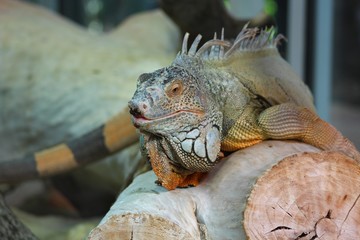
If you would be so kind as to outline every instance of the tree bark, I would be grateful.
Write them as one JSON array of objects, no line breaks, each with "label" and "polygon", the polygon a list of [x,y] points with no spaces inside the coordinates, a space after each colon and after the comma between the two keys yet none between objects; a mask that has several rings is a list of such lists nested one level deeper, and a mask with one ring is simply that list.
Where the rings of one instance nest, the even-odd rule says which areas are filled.
[{"label": "tree bark", "polygon": [[[298,163],[297,168],[290,170],[282,169],[282,163],[272,169],[280,169],[275,178],[284,182],[283,175],[301,175],[309,166],[304,163],[309,156],[318,156],[319,160],[311,166],[323,175],[327,175],[326,168],[321,168],[322,162],[328,162],[329,168],[336,166],[336,162],[345,162],[346,170],[350,173],[354,167],[358,167],[357,163],[352,162],[346,157],[339,154],[328,153],[314,154],[316,153],[300,154],[304,152],[319,152],[319,150],[309,145],[297,142],[275,141],[267,141],[234,153],[222,161],[197,187],[168,191],[154,184],[156,178],[152,171],[136,178],[134,182],[121,194],[108,213],[101,222],[89,235],[89,239],[178,239],[182,237],[186,239],[246,239],[246,235],[251,239],[258,239],[251,235],[256,219],[261,222],[263,218],[267,219],[267,212],[262,212],[262,205],[266,205],[269,199],[263,198],[254,204],[247,202],[252,201],[253,197],[248,200],[249,193],[256,190],[257,186],[252,190],[256,181],[265,171],[269,175],[273,170],[267,170],[285,157],[295,154],[299,154],[281,161],[285,163],[292,159]],[[250,208],[260,209],[259,214],[249,225],[249,217],[243,218],[244,210]],[[290,190],[278,188],[279,183],[267,187],[266,191],[271,192],[276,196],[281,194],[286,195]],[[330,192],[334,190],[327,184],[328,178],[318,177],[316,185],[322,186]],[[298,193],[312,197],[315,191],[307,191],[308,187],[303,189],[299,189]],[[319,208],[326,203],[325,198],[323,202],[314,199],[313,204]],[[303,182],[302,177],[296,182],[291,183],[295,187]],[[360,173],[355,171],[353,179],[360,179]],[[302,222],[291,224],[301,226]],[[346,181],[339,184],[349,185]],[[270,215],[270,220],[277,224]],[[245,220],[245,229],[242,225]],[[336,156],[337,160],[331,161]],[[266,236],[259,239],[266,239]],[[314,218],[318,217],[314,213]]]},{"label": "tree bark", "polygon": [[5,240],[9,240],[13,239],[20,240],[32,240],[37,239],[31,232],[31,231],[22,224],[16,217],[8,207],[5,203],[3,198],[1,194],[0,195],[0,239]]},{"label": "tree bark", "polygon": [[164,11],[177,25],[181,30],[183,36],[186,32],[190,33],[189,40],[191,43],[199,33],[203,36],[203,42],[213,38],[215,31],[219,37],[223,27],[225,31],[225,37],[228,39],[234,39],[248,22],[251,27],[258,27],[262,28],[267,26],[270,27],[275,23],[271,16],[266,15],[265,13],[261,13],[252,19],[237,19],[230,15],[225,6],[223,0],[184,0],[180,1],[174,0],[160,0],[160,6]]},{"label": "tree bark", "polygon": [[360,219],[359,189],[360,185],[360,167],[358,163],[342,154],[330,152],[321,152],[313,147],[302,143],[292,142],[267,141],[234,153],[216,167],[198,187],[168,191],[154,184],[155,178],[152,172],[140,176],[120,196],[103,220],[89,235],[89,239],[235,239],[359,239],[360,233],[358,226]]}]

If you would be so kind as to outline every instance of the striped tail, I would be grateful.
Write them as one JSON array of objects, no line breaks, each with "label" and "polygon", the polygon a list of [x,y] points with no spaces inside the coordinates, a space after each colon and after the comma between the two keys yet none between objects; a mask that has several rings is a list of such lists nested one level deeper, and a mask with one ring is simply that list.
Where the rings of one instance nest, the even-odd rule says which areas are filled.
[{"label": "striped tail", "polygon": [[67,143],[60,144],[38,152],[32,155],[19,159],[11,161],[0,162],[0,183],[17,182],[34,178],[50,176],[73,169],[80,166],[99,160],[116,152],[138,141],[138,134],[132,124],[130,115],[127,111],[123,111],[110,120],[105,124],[82,136]]}]

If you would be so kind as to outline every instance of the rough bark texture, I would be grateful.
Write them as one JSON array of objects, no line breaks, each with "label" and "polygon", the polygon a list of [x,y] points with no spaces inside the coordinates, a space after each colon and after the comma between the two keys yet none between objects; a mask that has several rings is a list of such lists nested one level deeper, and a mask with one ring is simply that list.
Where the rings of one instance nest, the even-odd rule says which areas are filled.
[{"label": "rough bark texture", "polygon": [[[179,236],[194,239],[245,239],[245,232],[242,225],[243,219],[243,213],[246,206],[248,196],[256,180],[260,176],[269,168],[285,157],[296,153],[307,152],[318,152],[317,148],[301,143],[295,142],[267,141],[234,153],[218,165],[203,181],[198,187],[168,191],[154,184],[156,177],[152,172],[139,176],[119,197],[108,213],[97,227],[89,235],[89,239],[179,239]],[[301,156],[297,160],[301,162]]]},{"label": "rough bark texture", "polygon": [[321,153],[308,153],[287,157],[260,177],[250,195],[245,212],[244,223],[246,232],[251,239],[350,239],[360,239],[360,233],[360,167],[357,162],[339,153],[323,152]]},{"label": "rough bark texture", "polygon": [[5,203],[3,198],[0,194],[0,239],[5,240],[9,240],[13,239],[20,240],[32,240],[37,239],[30,231],[30,230],[25,227],[16,217],[8,207]]}]

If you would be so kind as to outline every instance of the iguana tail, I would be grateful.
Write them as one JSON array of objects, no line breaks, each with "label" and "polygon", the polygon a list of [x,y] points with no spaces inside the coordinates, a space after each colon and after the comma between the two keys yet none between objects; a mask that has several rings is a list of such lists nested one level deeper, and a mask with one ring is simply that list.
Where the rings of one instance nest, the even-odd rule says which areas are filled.
[{"label": "iguana tail", "polygon": [[123,111],[103,125],[84,135],[67,143],[59,144],[26,157],[19,159],[10,161],[0,162],[0,183],[11,182],[16,182],[33,178],[49,176],[70,170],[82,165],[99,160],[120,150],[138,141],[138,134],[133,126],[128,112]]}]

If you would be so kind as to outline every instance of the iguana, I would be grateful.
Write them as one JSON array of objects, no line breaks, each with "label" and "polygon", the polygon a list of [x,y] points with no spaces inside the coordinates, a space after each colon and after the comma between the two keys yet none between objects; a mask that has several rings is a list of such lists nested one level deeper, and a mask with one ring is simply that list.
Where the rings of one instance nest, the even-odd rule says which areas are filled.
[{"label": "iguana", "polygon": [[139,128],[144,140],[144,148],[150,159],[151,165],[161,185],[168,189],[197,185],[202,176],[218,162],[226,152],[232,152],[255,144],[266,139],[297,140],[305,142],[324,150],[338,151],[360,161],[360,154],[349,140],[344,137],[332,126],[319,118],[316,113],[310,91],[300,78],[296,75],[287,62],[282,59],[276,47],[283,35],[276,35],[274,28],[260,31],[256,28],[244,27],[233,43],[225,41],[223,31],[220,39],[209,40],[198,50],[201,34],[195,39],[189,50],[187,46],[188,35],[185,35],[181,51],[171,65],[151,73],[144,74],[139,77],[136,91],[129,104],[130,112],[133,116],[134,125]]},{"label": "iguana", "polygon": [[[226,154],[255,144],[266,139],[297,140],[305,142],[324,150],[338,151],[360,162],[360,154],[352,143],[332,126],[319,118],[315,111],[311,94],[307,87],[293,71],[289,65],[279,54],[276,47],[282,36],[276,35],[274,29],[262,30],[245,27],[233,42],[225,41],[223,31],[220,39],[209,40],[197,50],[201,38],[199,34],[188,51],[188,34],[185,34],[181,50],[171,65],[151,73],[142,74],[138,80],[136,92],[129,103],[129,107],[133,123],[140,131],[143,152],[149,159],[152,167],[158,178],[158,183],[169,190],[179,187],[196,186],[204,175],[214,167]],[[21,160],[0,163],[0,182],[23,179],[39,175],[44,176],[104,157],[134,142],[137,135],[131,125],[128,114],[123,113],[96,130],[68,144],[62,144]]]}]

